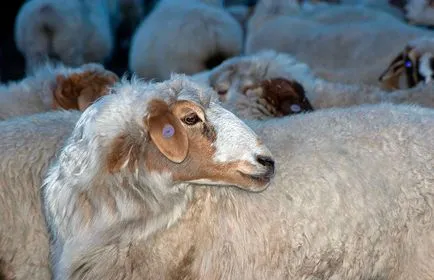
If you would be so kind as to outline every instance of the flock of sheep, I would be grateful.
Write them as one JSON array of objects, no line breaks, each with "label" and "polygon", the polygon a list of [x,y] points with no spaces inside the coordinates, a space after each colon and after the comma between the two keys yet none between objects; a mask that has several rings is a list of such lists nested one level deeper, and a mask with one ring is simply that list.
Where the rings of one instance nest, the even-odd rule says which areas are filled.
[{"label": "flock of sheep", "polygon": [[[143,2],[138,0],[29,0],[22,7],[14,25],[16,45],[26,58],[26,78],[0,86],[0,280],[38,279],[334,279],[434,279],[434,72],[434,32],[427,27],[434,25],[434,5],[428,0],[391,1],[385,0],[342,0],[338,1],[258,0],[255,4],[232,0],[160,0],[145,17]],[[117,29],[122,22],[134,26],[128,65],[134,77],[121,77],[103,66],[112,53]]]}]

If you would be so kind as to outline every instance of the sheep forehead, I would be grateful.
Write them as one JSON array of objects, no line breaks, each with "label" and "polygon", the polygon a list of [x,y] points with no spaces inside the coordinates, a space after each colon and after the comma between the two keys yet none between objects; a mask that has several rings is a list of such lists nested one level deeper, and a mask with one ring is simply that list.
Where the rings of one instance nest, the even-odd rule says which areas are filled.
[{"label": "sheep forehead", "polygon": [[92,124],[88,124],[85,133],[90,136],[96,134],[107,136],[109,138],[114,136],[122,130],[126,128],[128,123],[141,125],[144,117],[147,113],[147,105],[151,100],[158,99],[163,99],[169,104],[178,100],[187,100],[195,103],[206,109],[212,104],[217,105],[215,101],[216,97],[212,95],[212,90],[207,87],[201,86],[190,81],[181,76],[176,76],[172,79],[162,83],[147,83],[133,78],[131,82],[124,79],[112,88],[112,94],[103,97],[99,101],[92,105],[90,109],[84,112],[81,119],[84,123],[92,120]]},{"label": "sheep forehead", "polygon": [[[284,62],[285,66],[295,65],[298,62],[291,56],[275,52],[276,51],[266,50],[253,55],[241,57],[236,57],[228,60],[215,70],[218,73],[219,68],[226,69],[219,75],[216,78],[217,83],[224,84],[222,83],[230,84],[237,80],[242,81],[241,86],[247,85],[248,86],[253,83],[257,83],[267,78],[274,78],[272,77],[268,77],[270,66],[274,64],[280,64]],[[278,72],[273,74],[279,74]]]},{"label": "sheep forehead", "polygon": [[204,107],[208,107],[210,102],[214,102],[218,99],[213,93],[211,88],[202,84],[195,82],[190,78],[184,75],[174,74],[171,77],[171,79],[163,83],[167,86],[169,91],[176,96],[177,100],[189,100],[197,103]]},{"label": "sheep forehead", "polygon": [[232,113],[225,109],[213,103],[206,111],[208,121],[212,124],[216,132],[216,139],[214,143],[215,150],[214,157],[214,162],[228,162],[236,160],[243,160],[251,162],[254,161],[254,153],[250,151],[258,149],[257,154],[261,153],[258,143],[260,142],[257,136],[248,126]]}]

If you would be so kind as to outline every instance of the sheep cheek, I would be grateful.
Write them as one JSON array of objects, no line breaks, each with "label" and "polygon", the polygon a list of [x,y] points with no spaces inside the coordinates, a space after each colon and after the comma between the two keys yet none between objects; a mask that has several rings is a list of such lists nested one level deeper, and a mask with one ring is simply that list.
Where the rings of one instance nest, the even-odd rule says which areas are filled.
[{"label": "sheep cheek", "polygon": [[170,173],[174,182],[206,182],[212,184],[237,186],[247,190],[254,190],[258,188],[262,188],[264,184],[260,182],[256,182],[242,175],[238,171],[240,168],[247,169],[252,167],[248,162],[240,161],[233,161],[225,163],[217,163],[213,161],[214,156],[216,151],[213,145],[215,138],[204,135],[203,131],[189,134],[189,149],[186,159],[180,163],[175,163],[166,158],[158,149],[153,142],[149,143],[144,154],[144,161],[145,167],[148,172],[165,173]]}]

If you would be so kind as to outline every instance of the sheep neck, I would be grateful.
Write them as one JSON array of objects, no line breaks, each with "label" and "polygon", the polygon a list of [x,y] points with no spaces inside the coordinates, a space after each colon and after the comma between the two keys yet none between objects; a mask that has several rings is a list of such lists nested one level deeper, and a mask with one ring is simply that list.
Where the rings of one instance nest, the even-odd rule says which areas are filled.
[{"label": "sheep neck", "polygon": [[112,176],[111,180],[95,184],[90,188],[71,188],[70,199],[73,203],[69,203],[66,212],[71,214],[65,216],[58,229],[62,239],[77,238],[86,239],[90,236],[89,242],[98,242],[93,239],[108,232],[119,232],[114,229],[121,227],[130,227],[132,233],[135,226],[141,232],[140,236],[145,239],[150,235],[160,229],[168,227],[175,223],[184,212],[191,197],[191,190],[186,184],[172,185],[169,175],[145,174],[137,174],[133,176],[120,173]]}]

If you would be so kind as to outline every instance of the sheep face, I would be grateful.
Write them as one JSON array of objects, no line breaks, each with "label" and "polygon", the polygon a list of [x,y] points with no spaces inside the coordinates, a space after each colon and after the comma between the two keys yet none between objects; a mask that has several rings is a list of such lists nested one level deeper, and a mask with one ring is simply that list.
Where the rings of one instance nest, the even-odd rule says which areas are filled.
[{"label": "sheep face", "polygon": [[427,52],[424,53],[419,51],[414,47],[409,45],[405,47],[404,51],[398,54],[385,71],[380,75],[379,80],[384,88],[391,89],[410,88],[414,87],[421,82],[427,83],[431,81],[434,75],[434,60],[431,53]]},{"label": "sheep face", "polygon": [[213,101],[207,104],[194,97],[200,89],[196,88],[189,91],[190,97],[178,96],[169,100],[159,97],[152,98],[146,105],[146,111],[143,116],[137,115],[132,119],[140,119],[141,123],[133,129],[118,133],[111,142],[107,160],[107,166],[110,173],[116,173],[126,169],[133,174],[137,169],[144,168],[146,174],[168,174],[173,183],[204,183],[214,185],[232,185],[250,191],[262,191],[267,187],[274,173],[274,162],[269,151],[262,143],[254,132],[237,117]]},{"label": "sheep face", "polygon": [[275,117],[282,117],[288,115],[312,111],[313,108],[306,96],[303,86],[297,81],[280,77],[265,79],[266,74],[253,67],[248,62],[242,63],[230,64],[222,67],[217,71],[211,74],[209,81],[212,87],[217,91],[220,101],[238,115],[244,119],[265,119]]}]

